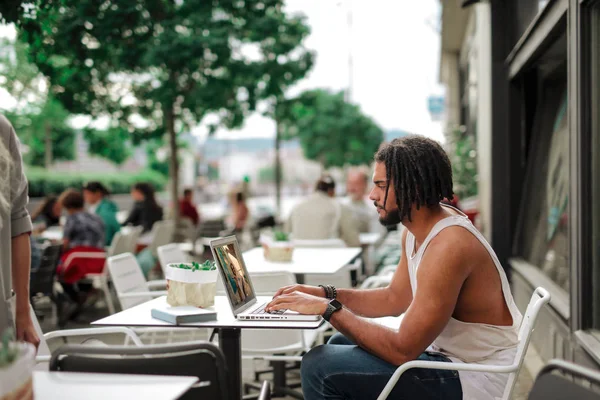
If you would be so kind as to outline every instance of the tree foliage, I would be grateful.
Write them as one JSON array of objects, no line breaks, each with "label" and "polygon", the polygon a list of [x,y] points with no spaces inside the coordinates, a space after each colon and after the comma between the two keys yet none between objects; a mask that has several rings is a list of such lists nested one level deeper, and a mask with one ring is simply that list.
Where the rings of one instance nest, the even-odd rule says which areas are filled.
[{"label": "tree foliage", "polygon": [[[21,23],[23,33],[31,48],[30,55],[35,63],[54,85],[57,97],[71,112],[89,114],[95,117],[110,116],[111,128],[127,129],[135,143],[168,134],[172,154],[177,154],[176,133],[201,123],[209,115],[211,132],[219,125],[231,128],[240,126],[245,116],[254,109],[258,100],[279,95],[288,85],[300,78],[296,71],[307,71],[312,58],[297,50],[308,31],[303,18],[287,16],[283,9],[283,0],[212,0],[149,0],[145,1],[49,0],[40,4],[31,18],[24,18]],[[173,183],[172,196],[177,196],[178,170],[177,157],[171,157],[170,172]],[[135,119],[141,116],[146,124],[136,124]]]},{"label": "tree foliage", "polygon": [[447,148],[453,171],[454,190],[461,200],[478,194],[478,177],[476,143],[475,135],[471,134],[463,127],[458,127],[450,131],[448,138]]},{"label": "tree foliage", "polygon": [[64,108],[48,91],[46,81],[35,66],[27,60],[27,46],[19,41],[12,42],[4,38],[0,43],[0,96],[10,97],[13,103],[12,107],[0,111],[11,121],[22,143],[26,145],[28,149],[24,157],[26,163],[36,166],[44,166],[46,159],[47,139],[51,144],[51,156],[49,161],[58,160],[73,160],[75,156],[75,131],[68,125],[67,121],[70,115]]},{"label": "tree foliage", "polygon": [[322,164],[324,168],[366,164],[373,160],[373,156],[384,139],[383,131],[376,125],[372,119],[362,113],[359,107],[344,100],[344,93],[331,93],[321,89],[304,92],[296,98],[281,103],[277,111],[280,121],[283,126],[283,136],[287,139],[295,137],[299,138],[305,157],[318,162]]}]

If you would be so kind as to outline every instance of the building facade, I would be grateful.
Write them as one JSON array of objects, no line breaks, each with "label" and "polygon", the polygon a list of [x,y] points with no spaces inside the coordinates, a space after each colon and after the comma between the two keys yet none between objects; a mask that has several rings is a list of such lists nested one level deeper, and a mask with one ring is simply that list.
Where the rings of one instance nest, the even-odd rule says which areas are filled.
[{"label": "building facade", "polygon": [[447,89],[448,125],[459,124],[476,133],[480,174],[480,205],[484,220],[483,229],[510,274],[514,297],[523,311],[537,285],[546,288],[552,295],[550,306],[544,309],[533,336],[533,346],[543,361],[560,358],[596,368],[600,367],[600,206],[600,122],[600,0],[490,0],[486,1],[444,0],[442,4],[442,50],[440,76]]}]

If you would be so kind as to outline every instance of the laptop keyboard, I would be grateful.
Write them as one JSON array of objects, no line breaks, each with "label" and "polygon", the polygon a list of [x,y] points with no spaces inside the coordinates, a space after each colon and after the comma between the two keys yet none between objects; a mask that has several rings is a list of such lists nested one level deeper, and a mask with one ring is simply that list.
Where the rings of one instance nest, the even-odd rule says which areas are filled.
[{"label": "laptop keyboard", "polygon": [[279,310],[268,312],[264,308],[268,305],[266,304],[265,304],[260,307],[252,312],[250,313],[253,314],[268,314],[279,315],[284,313],[288,310]]}]

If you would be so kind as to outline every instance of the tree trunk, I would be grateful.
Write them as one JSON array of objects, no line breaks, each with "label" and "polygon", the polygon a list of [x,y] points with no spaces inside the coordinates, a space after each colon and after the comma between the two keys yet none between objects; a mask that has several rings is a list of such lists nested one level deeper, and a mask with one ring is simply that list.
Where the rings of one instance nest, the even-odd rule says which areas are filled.
[{"label": "tree trunk", "polygon": [[51,127],[49,123],[45,123],[45,162],[44,164],[46,169],[48,169],[52,166],[53,158],[52,133]]},{"label": "tree trunk", "polygon": [[165,114],[167,132],[169,137],[170,159],[169,173],[171,182],[171,212],[175,228],[174,239],[179,240],[177,233],[180,222],[179,203],[178,199],[179,193],[179,166],[178,153],[177,136],[175,130],[175,116],[171,105]]},{"label": "tree trunk", "polygon": [[275,149],[275,161],[274,170],[275,174],[276,196],[276,208],[278,216],[280,217],[282,216],[281,203],[281,194],[282,176],[282,172],[280,154],[281,138],[280,125],[278,121],[276,121],[276,126]]}]

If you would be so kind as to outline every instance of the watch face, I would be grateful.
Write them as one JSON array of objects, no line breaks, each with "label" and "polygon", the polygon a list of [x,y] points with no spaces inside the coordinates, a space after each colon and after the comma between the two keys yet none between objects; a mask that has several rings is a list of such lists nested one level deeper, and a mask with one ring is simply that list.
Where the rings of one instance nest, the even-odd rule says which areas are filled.
[{"label": "watch face", "polygon": [[332,300],[331,300],[329,304],[335,308],[337,310],[341,309],[343,307],[341,303],[338,300],[334,299]]}]

